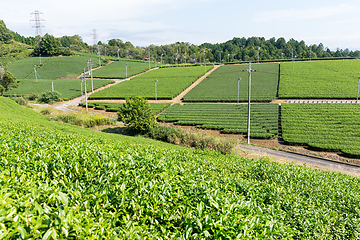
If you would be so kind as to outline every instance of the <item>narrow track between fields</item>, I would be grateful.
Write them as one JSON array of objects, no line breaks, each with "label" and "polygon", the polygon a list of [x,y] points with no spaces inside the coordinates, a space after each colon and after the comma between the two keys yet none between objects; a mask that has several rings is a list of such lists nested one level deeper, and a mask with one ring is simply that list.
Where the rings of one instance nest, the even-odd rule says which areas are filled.
[{"label": "narrow track between fields", "polygon": [[299,154],[282,151],[278,151],[264,148],[255,146],[242,144],[238,144],[237,147],[243,150],[250,151],[258,153],[266,154],[272,156],[305,163],[335,171],[344,172],[354,174],[360,176],[360,167],[346,164],[324,159],[313,157],[303,155]]}]

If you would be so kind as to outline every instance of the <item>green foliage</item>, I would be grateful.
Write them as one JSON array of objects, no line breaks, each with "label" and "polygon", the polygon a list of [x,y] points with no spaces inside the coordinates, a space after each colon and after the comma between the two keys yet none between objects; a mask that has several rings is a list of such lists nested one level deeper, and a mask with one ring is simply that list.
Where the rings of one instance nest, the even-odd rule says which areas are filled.
[{"label": "green foliage", "polygon": [[6,26],[3,20],[0,20],[0,42],[7,43],[11,43],[11,41],[13,38],[13,36],[11,32]]},{"label": "green foliage", "polygon": [[83,113],[72,113],[70,114],[59,114],[52,117],[51,118],[52,120],[59,121],[66,123],[70,123],[79,126],[81,126],[89,128],[96,126],[111,125],[113,125],[117,122],[114,120],[109,118],[109,117]]},{"label": "green foliage", "polygon": [[150,130],[156,123],[154,114],[153,114],[150,106],[144,98],[138,97],[132,97],[130,98],[126,98],[126,103],[123,105],[118,113],[118,121],[122,121],[128,125],[128,126],[136,131],[142,132],[146,132]]},{"label": "green foliage", "polygon": [[232,155],[225,156],[217,153],[183,149],[179,150],[155,147],[156,141],[143,140],[143,145],[133,143],[139,139],[111,134],[105,134],[66,124],[55,123],[29,109],[16,105],[13,101],[0,97],[0,111],[8,114],[0,114],[0,178],[1,182],[0,197],[1,239],[45,239],[50,236],[56,239],[98,239],[103,238],[134,239],[328,239],[356,239],[360,237],[359,178],[292,165],[281,165],[265,159],[252,160]]},{"label": "green foliage", "polygon": [[41,39],[39,43],[34,49],[33,55],[35,56],[39,56],[39,54],[47,56],[53,56],[63,54],[68,55],[71,53],[66,52],[62,49],[60,47],[61,44],[60,43],[54,36],[47,33],[41,38]]},{"label": "green foliage", "polygon": [[[243,65],[233,65],[221,66],[188,93],[184,96],[183,100],[187,102],[237,102],[238,86],[238,78],[241,77],[239,84],[239,101],[248,101],[248,72],[242,71],[248,69],[248,65]],[[251,101],[269,102],[273,100],[276,96],[278,84],[279,64],[277,63],[270,63],[266,64],[252,64],[252,69],[257,71],[252,73],[251,82]]]},{"label": "green foliage", "polygon": [[[183,104],[185,105],[176,104],[166,110],[158,116],[158,121],[171,122],[180,125],[191,125],[206,129],[212,129],[219,130],[223,133],[247,134],[247,120],[248,104],[201,104],[195,103],[193,104]],[[253,138],[270,138],[275,137],[278,133],[278,104],[251,104],[251,129],[250,136]]]},{"label": "green foliage", "polygon": [[[183,91],[204,74],[204,67],[183,67],[179,68],[166,68],[156,69],[131,79],[131,80],[120,83],[91,95],[88,99],[125,99],[126,97],[137,96],[141,96],[147,99],[155,99],[155,81],[157,78],[157,99],[171,99],[175,97]],[[212,67],[207,68],[209,71]]]},{"label": "green foliage", "polygon": [[294,75],[293,72],[293,63],[280,63],[280,74],[279,98],[292,98],[297,99],[299,98],[312,99],[316,98],[321,99],[355,99],[357,94],[358,74],[360,70],[360,61],[356,60],[333,60],[329,61],[294,62]]},{"label": "green foliage", "polygon": [[[111,112],[118,112],[123,107],[124,103],[102,102],[90,102],[89,104],[88,102],[88,107],[93,107],[99,109],[99,106],[102,110],[106,109],[106,111]],[[163,111],[163,110],[171,105],[171,103],[149,103],[150,107],[152,110],[153,115],[156,115]],[[85,107],[85,103],[79,103],[79,106]]]},{"label": "green foliage", "polygon": [[209,135],[191,132],[187,132],[179,128],[174,128],[160,125],[156,125],[155,127],[150,130],[147,134],[147,136],[153,139],[168,142],[170,143],[187,147],[192,147],[196,149],[217,151],[223,154],[230,154],[235,144],[231,139],[224,138],[224,139],[216,138]]},{"label": "green foliage", "polygon": [[[16,79],[11,72],[7,71],[3,74],[0,73],[0,86],[3,86],[0,88],[1,96],[3,96],[3,93],[8,91],[14,88],[16,88],[18,87],[18,83],[17,83]],[[0,66],[0,72],[4,70],[1,67]]]},{"label": "green foliage", "polygon": [[360,144],[360,124],[358,120],[360,117],[360,106],[357,104],[343,104],[337,103],[329,104],[325,103],[313,104],[309,103],[289,104],[281,104],[281,114],[282,136],[285,141],[294,144],[304,144],[312,147],[316,149],[320,149],[334,151],[340,151],[346,154],[358,157],[360,156],[360,152],[359,148]]},{"label": "green foliage", "polygon": [[42,103],[51,103],[60,101],[60,99],[61,93],[60,93],[56,91],[52,92],[53,91],[47,91],[43,93],[38,97],[38,101]]},{"label": "green foliage", "polygon": [[16,97],[13,99],[17,104],[25,106],[23,105],[27,105],[28,101],[27,103],[27,100],[20,96],[21,97]]}]

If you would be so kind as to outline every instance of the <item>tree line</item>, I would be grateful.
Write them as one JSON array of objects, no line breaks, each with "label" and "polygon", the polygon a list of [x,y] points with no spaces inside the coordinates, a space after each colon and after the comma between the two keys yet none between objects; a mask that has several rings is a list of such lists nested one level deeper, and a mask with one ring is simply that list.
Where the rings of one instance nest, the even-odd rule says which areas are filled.
[{"label": "tree line", "polygon": [[120,39],[110,39],[106,44],[100,41],[96,44],[92,45],[85,43],[80,35],[68,36],[64,36],[57,38],[49,34],[45,34],[42,38],[26,37],[20,35],[7,29],[4,22],[0,20],[0,43],[5,43],[9,44],[13,41],[27,45],[34,49],[33,56],[44,55],[72,55],[75,51],[86,52],[115,57],[134,59],[150,59],[154,61],[173,64],[180,63],[203,63],[204,59],[208,62],[223,62],[252,61],[250,62],[273,60],[300,58],[311,58],[352,57],[359,57],[360,51],[350,51],[349,49],[332,51],[321,43],[320,44],[306,45],[303,40],[299,41],[292,38],[287,41],[282,37],[266,39],[264,37],[234,38],[223,43],[218,43],[214,44],[208,43],[197,45],[186,42],[178,42],[170,44],[158,46],[152,44],[146,47],[135,46],[130,42],[125,42]]}]

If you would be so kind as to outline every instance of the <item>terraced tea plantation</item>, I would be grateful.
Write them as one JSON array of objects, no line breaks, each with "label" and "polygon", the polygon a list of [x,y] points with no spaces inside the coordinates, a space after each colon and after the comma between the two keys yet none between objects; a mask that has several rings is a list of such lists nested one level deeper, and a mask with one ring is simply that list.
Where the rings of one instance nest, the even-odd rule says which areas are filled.
[{"label": "terraced tea plantation", "polygon": [[[145,61],[138,61],[121,59],[120,61],[115,61],[99,69],[93,71],[93,77],[99,78],[110,79],[125,79],[126,77],[126,63],[127,65],[127,77],[131,77],[132,76],[146,71],[149,70],[149,63]],[[154,66],[154,63],[152,61],[151,68],[155,67]]]},{"label": "terraced tea plantation", "polygon": [[280,73],[279,98],[288,98],[297,99],[301,98],[318,99],[355,99],[357,95],[358,80],[360,69],[360,61],[356,60],[328,60],[326,61],[295,62],[294,73],[293,75],[293,62],[280,63]]},{"label": "terraced tea plantation", "polygon": [[72,79],[84,72],[83,71],[85,67],[87,72],[87,62],[92,56],[93,68],[99,66],[95,55],[86,54],[86,55],[77,56],[61,57],[41,57],[41,66],[39,57],[27,58],[19,60],[8,66],[8,70],[14,74],[17,79],[35,79],[34,69],[34,65],[38,66],[37,67],[37,71],[39,78],[45,80],[49,79],[54,80],[62,78],[68,78]]},{"label": "terraced tea plantation", "polygon": [[[88,70],[87,66],[87,62],[91,57],[87,56],[80,56],[58,57],[54,57],[50,59],[42,66],[37,70],[38,75],[43,79],[54,79],[69,78],[71,79],[76,77],[83,73],[83,72]],[[93,60],[92,58],[93,68],[100,66],[98,60],[95,55]],[[29,76],[34,79],[36,77],[33,75]],[[106,63],[102,62],[102,66]]]},{"label": "terraced tea plantation", "polygon": [[295,104],[282,104],[281,111],[282,136],[285,141],[294,144],[302,144],[310,146],[314,148],[333,151],[340,151],[345,154],[354,156],[360,158],[360,105],[356,104],[319,104],[297,103]]},{"label": "terraced tea plantation", "polygon": [[[18,79],[24,79],[28,77],[32,74],[32,78],[35,78],[34,71],[34,65],[36,65],[38,70],[40,63],[40,58],[38,57],[31,57],[27,58],[24,58],[17,61],[16,61],[7,67],[8,71],[9,71]],[[41,62],[42,64],[49,60],[51,58],[47,57],[41,57]]]},{"label": "terraced tea plantation", "polygon": [[[136,77],[132,79],[103,90],[91,95],[89,99],[125,99],[126,97],[139,96],[149,99],[155,99],[155,81],[157,78],[157,99],[172,99],[183,91],[204,74],[204,66],[199,66],[197,67],[182,67],[166,68],[156,69]],[[209,70],[214,66],[206,68]]]},{"label": "terraced tea plantation", "polygon": [[[190,125],[208,129],[212,129],[221,130],[222,133],[232,133],[247,134],[247,124],[248,104],[195,104],[186,104],[182,105],[178,104],[173,105],[164,112],[158,116],[158,120],[166,122],[173,122],[179,125]],[[250,136],[253,138],[270,138],[274,137],[278,134],[279,106],[276,104],[251,104],[251,131]]]},{"label": "terraced tea plantation", "polygon": [[[94,108],[97,110],[105,110],[108,112],[118,112],[123,105],[123,103],[115,103],[97,102],[92,102],[88,103],[88,108]],[[149,103],[154,115],[156,115],[161,112],[166,108],[170,106],[171,103]],[[85,103],[79,103],[79,106],[86,107]]]},{"label": "terraced tea plantation", "polygon": [[[38,82],[35,81],[35,79],[24,79],[19,81],[19,86],[9,91],[4,93],[4,96],[14,95],[14,94],[22,96],[35,93],[36,94],[40,94],[47,91],[52,91],[52,82],[54,82],[54,91],[57,91],[61,93],[61,98],[66,99],[70,99],[75,98],[81,96],[81,79],[74,79],[52,80],[46,80],[38,79]],[[115,81],[109,80],[103,80],[93,79],[94,89],[96,89],[114,82]],[[91,81],[87,78],[87,91],[91,92],[92,88],[91,87]],[[84,90],[84,84],[83,87]]]},{"label": "terraced tea plantation", "polygon": [[[230,65],[222,66],[217,69],[187,94],[184,96],[183,100],[187,102],[237,102],[238,86],[238,78],[241,77],[239,85],[240,86],[239,97],[239,101],[247,101],[248,97],[248,72],[242,71],[248,69],[249,65],[244,64],[242,65]],[[252,73],[252,80],[251,101],[262,102],[270,102],[276,97],[278,84],[279,67],[279,63],[270,63],[266,64],[252,64],[252,68],[257,71]]]},{"label": "terraced tea plantation", "polygon": [[237,239],[356,239],[360,237],[360,210],[359,205],[360,185],[359,178],[292,165],[281,165],[265,159],[252,160],[233,155],[223,155],[216,153],[191,150],[168,145],[154,146],[158,142],[149,140],[93,131],[62,123],[51,122],[31,109],[18,106],[10,100],[0,97],[0,239]]}]

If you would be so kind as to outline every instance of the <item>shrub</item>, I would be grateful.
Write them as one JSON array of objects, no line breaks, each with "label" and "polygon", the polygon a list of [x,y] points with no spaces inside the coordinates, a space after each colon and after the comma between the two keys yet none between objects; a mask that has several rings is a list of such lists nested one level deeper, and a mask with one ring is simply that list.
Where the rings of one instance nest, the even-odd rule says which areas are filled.
[{"label": "shrub", "polygon": [[15,96],[14,101],[20,105],[27,105],[28,102],[22,97],[16,97]]},{"label": "shrub", "polygon": [[123,122],[136,131],[141,132],[146,132],[152,129],[156,122],[155,117],[149,104],[144,98],[140,97],[133,97],[129,98],[126,98],[126,103],[123,105],[118,113],[118,120]]},{"label": "shrub", "polygon": [[44,115],[50,115],[51,114],[51,110],[49,108],[45,108],[41,110],[40,113]]},{"label": "shrub", "polygon": [[235,144],[234,140],[218,138],[209,135],[189,132],[187,132],[179,128],[168,127],[168,126],[157,125],[147,133],[147,137],[154,139],[170,143],[187,147],[191,147],[196,149],[207,150],[212,150],[217,151],[223,154],[230,154]]},{"label": "shrub", "polygon": [[35,100],[40,96],[36,93],[32,93],[30,94],[26,97],[30,100]]},{"label": "shrub", "polygon": [[38,101],[40,102],[47,103],[51,103],[56,102],[60,100],[61,93],[57,92],[58,91],[50,92],[52,91],[48,91],[43,93],[39,96]]}]

